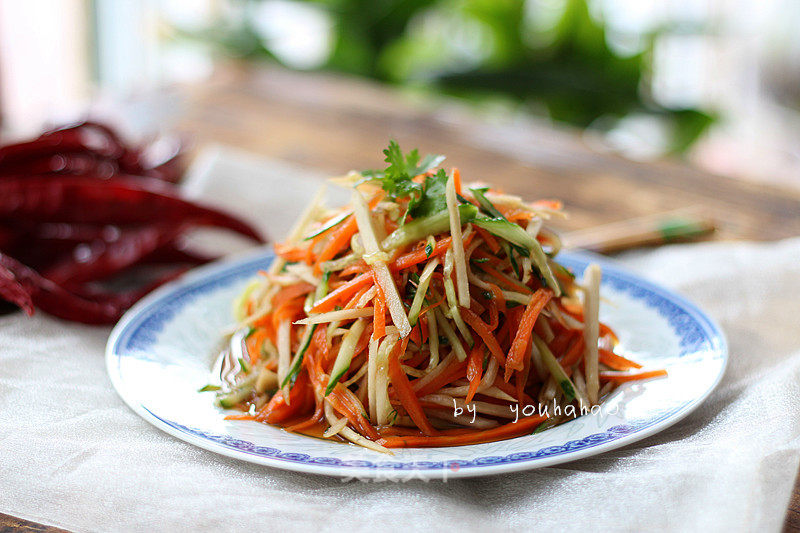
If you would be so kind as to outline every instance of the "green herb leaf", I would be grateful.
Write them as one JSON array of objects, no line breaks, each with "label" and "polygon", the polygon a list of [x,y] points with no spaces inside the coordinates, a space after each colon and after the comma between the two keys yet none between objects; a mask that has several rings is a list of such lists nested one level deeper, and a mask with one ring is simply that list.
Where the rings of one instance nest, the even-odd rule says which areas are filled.
[{"label": "green herb leaf", "polygon": [[418,198],[412,198],[409,203],[408,212],[413,218],[418,218],[430,215],[447,209],[445,191],[447,179],[447,175],[443,169],[441,169],[433,176],[426,176],[422,193]]},{"label": "green herb leaf", "polygon": [[213,385],[209,384],[199,389],[198,392],[218,391],[221,390],[221,387],[217,385]]},{"label": "green herb leaf", "polygon": [[414,177],[427,172],[439,165],[445,158],[440,155],[428,155],[420,161],[419,151],[415,149],[405,155],[396,141],[392,140],[383,152],[388,166],[383,172],[377,171],[362,171],[362,176],[369,180],[379,180],[389,199],[409,198],[408,210],[402,219],[401,226],[409,214],[416,218],[428,215],[446,207],[444,192],[447,177],[443,170],[432,176],[427,176],[423,184],[412,181]]}]

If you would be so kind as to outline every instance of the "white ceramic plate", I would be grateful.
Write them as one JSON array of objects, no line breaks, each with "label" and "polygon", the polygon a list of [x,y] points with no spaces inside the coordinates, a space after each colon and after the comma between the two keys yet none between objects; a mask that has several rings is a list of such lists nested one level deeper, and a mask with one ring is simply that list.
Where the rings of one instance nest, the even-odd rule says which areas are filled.
[{"label": "white ceramic plate", "polygon": [[129,406],[151,424],[184,441],[233,458],[284,469],[320,474],[364,478],[436,478],[477,476],[542,467],[591,456],[635,442],[674,424],[696,408],[719,382],[727,362],[727,346],[721,330],[702,311],[682,297],[627,272],[605,259],[574,253],[561,253],[559,260],[579,275],[591,260],[603,266],[602,295],[610,302],[601,304],[601,318],[619,334],[623,354],[651,368],[666,368],[670,376],[645,382],[623,384],[603,405],[600,413],[590,414],[538,434],[492,443],[448,448],[400,449],[390,456],[351,445],[297,435],[252,421],[225,421],[226,411],[214,406],[214,394],[196,392],[209,382],[210,368],[221,330],[231,323],[231,301],[258,270],[268,267],[273,255],[263,250],[254,255],[203,267],[156,291],[135,305],[113,330],[107,346],[107,368],[114,387]]}]

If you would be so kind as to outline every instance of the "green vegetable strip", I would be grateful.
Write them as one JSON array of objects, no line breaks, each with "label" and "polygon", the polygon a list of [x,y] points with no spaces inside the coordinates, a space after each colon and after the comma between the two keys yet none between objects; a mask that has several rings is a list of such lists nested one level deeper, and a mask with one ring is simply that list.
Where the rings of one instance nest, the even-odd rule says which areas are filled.
[{"label": "green vegetable strip", "polygon": [[488,198],[486,198],[485,194],[488,190],[488,188],[469,188],[470,191],[478,202],[485,213],[494,218],[500,218],[505,219],[504,215],[498,210],[494,206]]},{"label": "green vegetable strip", "polygon": [[312,324],[307,325],[298,351],[294,358],[289,371],[281,384],[281,388],[286,387],[289,383],[293,383],[300,372],[304,355],[310,345],[311,339],[318,325],[319,324]]},{"label": "green vegetable strip", "polygon": [[[489,219],[482,218],[476,219],[473,223],[513,244],[520,246],[529,251],[533,265],[535,266],[544,280],[555,292],[555,296],[560,296],[561,292],[560,286],[553,275],[548,263],[547,257],[537,239],[533,237],[516,224],[510,222],[503,216],[485,196],[486,189],[470,188],[471,191],[483,210],[493,218]],[[517,275],[519,275],[518,268],[510,250],[506,249],[507,254]]]},{"label": "green vegetable strip", "polygon": [[250,374],[243,382],[236,386],[229,392],[217,396],[217,404],[224,408],[232,408],[248,398],[252,394],[256,378],[256,374]]},{"label": "green vegetable strip", "polygon": [[[387,252],[399,247],[424,239],[428,236],[444,232],[450,229],[449,213],[445,210],[432,215],[414,220],[397,229],[382,242],[381,248]],[[460,219],[463,224],[472,221],[477,214],[477,208],[471,204],[461,204],[459,208]]]},{"label": "green vegetable strip", "polygon": [[353,213],[350,211],[346,211],[334,217],[316,231],[304,238],[305,241],[310,240],[334,227],[343,222],[346,218]]},{"label": "green vegetable strip", "polygon": [[518,225],[503,219],[476,218],[472,223],[512,243],[523,247],[530,251],[532,263],[537,269],[547,285],[554,290],[556,296],[560,296],[561,290],[549,266],[547,258],[539,242]]},{"label": "green vegetable strip", "polygon": [[425,267],[420,277],[418,286],[408,314],[409,322],[412,327],[415,326],[418,320],[422,305],[424,303],[429,284],[433,274],[439,263],[439,259],[434,257]]},{"label": "green vegetable strip", "polygon": [[[544,341],[533,332],[532,339],[542,358],[543,362],[553,377],[556,382],[561,388],[566,398],[567,402],[571,402],[578,395],[577,390],[574,385],[561,366]],[[585,401],[585,398],[578,398],[582,401]]]},{"label": "green vegetable strip", "polygon": [[457,299],[455,285],[451,276],[453,268],[453,254],[449,248],[445,255],[444,280],[444,285],[449,311],[449,318],[452,318],[460,332],[470,347],[474,346],[474,341],[469,331],[461,316],[459,309],[459,303]]},{"label": "green vegetable strip", "polygon": [[[298,351],[294,358],[286,377],[281,384],[281,388],[286,387],[289,383],[293,383],[300,371],[304,355],[308,348],[312,337],[318,325],[314,324],[307,326]],[[328,291],[328,283],[330,276],[330,272],[325,272],[322,277],[315,291],[313,301],[317,301],[325,296]]]},{"label": "green vegetable strip", "polygon": [[454,350],[459,361],[463,361],[466,359],[467,355],[457,335],[446,319],[437,309],[433,309],[431,312],[435,314],[438,326],[440,327],[448,341]]},{"label": "green vegetable strip", "polygon": [[356,346],[366,326],[366,320],[360,319],[353,324],[345,335],[343,339],[333,367],[325,393],[326,397],[330,393],[341,378],[348,369],[355,353]]}]

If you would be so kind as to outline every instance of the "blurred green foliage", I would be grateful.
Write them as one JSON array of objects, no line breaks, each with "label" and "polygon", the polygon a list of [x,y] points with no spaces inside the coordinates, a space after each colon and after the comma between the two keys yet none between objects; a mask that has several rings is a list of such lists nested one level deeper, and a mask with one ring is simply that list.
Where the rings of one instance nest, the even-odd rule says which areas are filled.
[{"label": "blurred green foliage", "polygon": [[[687,150],[715,119],[710,113],[693,108],[667,108],[649,99],[646,80],[651,69],[653,34],[642,36],[643,47],[626,56],[610,47],[603,19],[591,12],[586,0],[538,1],[553,8],[549,12],[531,9],[536,0],[320,0],[295,0],[325,10],[332,22],[330,49],[325,62],[318,68],[349,73],[399,85],[422,86],[473,99],[502,99],[523,104],[534,112],[544,112],[553,119],[583,128],[614,125],[615,121],[635,113],[655,117],[670,134],[664,151],[678,154]],[[280,60],[252,23],[260,0],[228,0],[245,14],[235,21],[222,20],[201,37],[240,57]]]}]

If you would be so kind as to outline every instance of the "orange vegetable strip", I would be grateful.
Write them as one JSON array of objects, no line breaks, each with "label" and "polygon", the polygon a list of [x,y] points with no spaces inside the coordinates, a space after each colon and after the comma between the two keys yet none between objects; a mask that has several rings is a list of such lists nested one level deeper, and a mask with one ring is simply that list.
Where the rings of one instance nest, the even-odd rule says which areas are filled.
[{"label": "orange vegetable strip", "polygon": [[563,368],[570,367],[576,363],[584,353],[585,343],[583,335],[581,334],[576,337],[573,343],[564,355],[559,362]]},{"label": "orange vegetable strip", "polygon": [[598,377],[602,380],[607,381],[613,381],[618,383],[639,380],[643,380],[658,377],[667,376],[667,371],[663,369],[658,370],[648,371],[636,373],[623,374],[612,372],[600,372]]},{"label": "orange vegetable strip", "polygon": [[345,389],[341,383],[338,383],[326,398],[336,410],[343,414],[353,426],[357,428],[361,434],[370,439],[375,440],[379,438],[377,431],[363,416],[360,410],[348,396]]},{"label": "orange vegetable strip", "polygon": [[562,201],[558,200],[548,199],[541,199],[536,201],[531,204],[537,208],[543,208],[558,211],[563,209],[563,205]]},{"label": "orange vegetable strip", "polygon": [[277,308],[272,315],[273,327],[277,330],[281,322],[285,320],[292,320],[303,311],[303,301],[294,300],[286,303]]},{"label": "orange vegetable strip", "polygon": [[602,337],[609,335],[615,343],[619,341],[618,337],[612,329],[608,326],[600,322],[599,329],[599,336]]},{"label": "orange vegetable strip", "polygon": [[506,314],[507,310],[505,298],[502,293],[500,287],[493,283],[487,282],[490,287],[492,293],[494,297],[494,301],[496,302],[498,307],[498,311],[503,314]]},{"label": "orange vegetable strip", "polygon": [[370,286],[365,286],[360,289],[347,303],[342,309],[350,309],[354,308],[363,295],[369,290]]},{"label": "orange vegetable strip", "polygon": [[309,378],[307,373],[300,373],[297,379],[289,392],[290,403],[286,403],[283,390],[278,391],[256,416],[257,421],[265,421],[271,424],[278,424],[301,414],[308,408],[310,403],[314,401],[313,391],[310,385]]},{"label": "orange vegetable strip", "polygon": [[[443,255],[450,245],[452,241],[452,237],[446,237],[441,239],[436,243],[430,256],[426,254],[424,246],[416,249],[406,254],[399,257],[389,264],[389,269],[395,272],[403,270],[437,256]],[[465,247],[470,243],[475,234],[471,232],[464,240]]]},{"label": "orange vegetable strip", "polygon": [[272,304],[275,308],[279,307],[284,303],[300,296],[304,296],[308,293],[314,290],[314,286],[306,282],[301,282],[282,288],[272,299]]},{"label": "orange vegetable strip", "polygon": [[459,194],[462,194],[462,187],[460,173],[459,169],[453,166],[452,173],[455,191]]},{"label": "orange vegetable strip", "polygon": [[311,417],[306,420],[290,426],[285,427],[289,431],[297,431],[308,428],[313,426],[321,421],[324,415],[324,402],[319,402],[314,412]]},{"label": "orange vegetable strip", "polygon": [[359,261],[345,268],[340,271],[340,275],[343,277],[347,277],[351,276],[355,274],[360,274],[369,270],[369,268],[364,261],[360,260]]},{"label": "orange vegetable strip", "polygon": [[342,285],[319,301],[311,310],[312,313],[320,313],[333,310],[337,304],[351,296],[363,287],[373,283],[373,274],[371,270],[356,277]]},{"label": "orange vegetable strip", "polygon": [[544,416],[532,416],[523,418],[516,422],[512,422],[495,428],[456,435],[443,435],[430,437],[420,436],[390,436],[384,437],[377,442],[388,448],[413,447],[439,447],[475,444],[502,440],[530,433],[548,417]]},{"label": "orange vegetable strip", "polygon": [[609,350],[603,349],[599,349],[599,361],[607,366],[617,370],[627,370],[633,368],[640,369],[642,365],[618,355]]},{"label": "orange vegetable strip", "polygon": [[372,335],[373,340],[378,340],[386,335],[386,301],[384,293],[380,284],[376,283],[376,295],[374,299],[374,316],[373,321],[374,327]]},{"label": "orange vegetable strip", "polygon": [[481,237],[493,253],[497,253],[500,249],[500,245],[492,234],[482,228],[473,225],[473,227]]},{"label": "orange vegetable strip", "polygon": [[434,309],[443,303],[445,297],[443,296],[436,302],[424,308],[420,311],[419,317],[421,317],[426,313],[431,310]]},{"label": "orange vegetable strip", "polygon": [[505,370],[505,380],[508,381],[511,375],[514,370],[519,371],[523,370],[526,351],[530,341],[534,325],[545,305],[549,302],[553,295],[552,291],[548,289],[539,289],[531,298],[521,318],[508,354]]},{"label": "orange vegetable strip", "polygon": [[481,380],[483,361],[483,346],[480,342],[476,342],[470,353],[467,369],[467,378],[470,384],[465,399],[465,403],[470,403],[476,393]]},{"label": "orange vegetable strip", "polygon": [[498,341],[486,323],[472,311],[461,307],[460,312],[463,319],[481,338],[490,352],[498,361],[502,365],[506,365],[506,357],[500,346]]},{"label": "orange vegetable strip", "polygon": [[427,418],[407,377],[400,364],[400,357],[405,351],[408,341],[408,336],[396,345],[389,357],[388,366],[388,371],[391,382],[399,399],[411,418],[424,434],[431,436],[438,434]]},{"label": "orange vegetable strip", "polygon": [[[321,264],[326,261],[332,259],[348,245],[352,237],[358,230],[356,219],[354,214],[350,214],[344,222],[339,224],[330,234],[330,239],[326,245],[317,257],[314,269],[315,274],[319,275],[321,272]],[[382,193],[377,195],[369,202],[370,209],[374,209],[377,204],[383,197]]]},{"label": "orange vegetable strip", "polygon": [[304,261],[307,253],[307,249],[298,247],[297,246],[280,243],[275,243],[274,248],[277,255],[291,262],[295,262]]},{"label": "orange vegetable strip", "polygon": [[348,245],[352,237],[358,231],[355,215],[349,215],[344,223],[339,225],[330,235],[330,239],[317,257],[314,267],[315,274],[319,275],[321,272],[321,263],[329,260],[333,258],[343,249]]},{"label": "orange vegetable strip", "polygon": [[501,283],[514,288],[525,293],[531,293],[531,289],[519,281],[510,279],[504,276],[498,271],[492,267],[487,264],[484,264],[479,267],[496,279]]},{"label": "orange vegetable strip", "polygon": [[224,420],[256,420],[256,416],[254,415],[246,414],[243,414],[239,415],[228,415],[224,417]]},{"label": "orange vegetable strip", "polygon": [[261,328],[255,331],[247,338],[245,343],[251,364],[257,363],[261,357],[261,349],[260,349],[267,337],[267,329]]},{"label": "orange vegetable strip", "polygon": [[417,346],[421,346],[421,337],[420,321],[419,320],[415,326],[412,329],[410,336],[410,340]]}]

